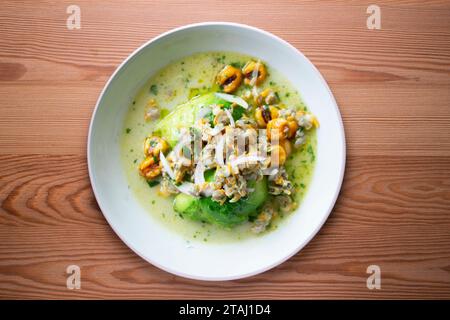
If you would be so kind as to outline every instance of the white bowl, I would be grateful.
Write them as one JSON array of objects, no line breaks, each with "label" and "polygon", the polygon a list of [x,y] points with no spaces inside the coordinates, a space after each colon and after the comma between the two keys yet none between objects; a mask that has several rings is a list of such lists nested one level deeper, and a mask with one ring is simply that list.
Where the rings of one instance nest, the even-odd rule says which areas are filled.
[{"label": "white bowl", "polygon": [[[291,45],[270,33],[249,26],[231,23],[203,23],[185,26],[165,33],[148,42],[131,54],[117,69],[108,81],[99,98],[91,120],[88,141],[88,162],[90,179],[98,203],[105,217],[118,236],[137,254],[154,265],[168,272],[184,277],[203,280],[229,280],[251,276],[265,271],[276,266],[294,255],[310,241],[326,220],[334,205],[341,186],[345,165],[345,138],[341,117],[333,95],[320,73],[309,60]],[[127,187],[127,181],[121,165],[119,141],[127,108],[139,89],[152,74],[172,61],[200,51],[235,51],[260,58],[285,75],[299,91],[308,107],[318,118],[321,125],[317,133],[318,142],[315,171],[308,191],[298,210],[292,214],[288,222],[281,225],[278,229],[263,236],[230,243],[197,243],[187,246],[185,239],[155,221],[155,217],[145,210]]]}]

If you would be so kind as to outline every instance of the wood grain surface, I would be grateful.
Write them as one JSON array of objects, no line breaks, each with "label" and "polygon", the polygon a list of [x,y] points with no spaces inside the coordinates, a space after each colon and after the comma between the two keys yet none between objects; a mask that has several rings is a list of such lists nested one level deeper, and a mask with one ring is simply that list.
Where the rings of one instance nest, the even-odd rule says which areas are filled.
[{"label": "wood grain surface", "polygon": [[[220,298],[450,298],[450,1],[200,1],[18,1],[2,0],[0,7],[0,298]],[[106,81],[118,64],[143,42],[174,27],[201,21],[233,21],[260,27],[287,40],[309,57],[328,81],[341,109],[347,136],[348,159],[343,188],[334,210],[319,234],[298,254],[278,267],[260,275],[237,281],[211,283],[183,279],[160,270],[141,259],[122,243],[109,226],[98,208],[89,183],[86,160],[86,145],[88,125],[96,100]],[[81,268],[81,290],[66,289],[66,266],[77,263]],[[367,267],[373,264],[381,266],[382,290],[370,290],[366,288]],[[371,4],[380,5],[382,17],[382,30],[367,30],[367,7]],[[81,7],[81,30],[66,29],[66,9],[71,3]]]}]

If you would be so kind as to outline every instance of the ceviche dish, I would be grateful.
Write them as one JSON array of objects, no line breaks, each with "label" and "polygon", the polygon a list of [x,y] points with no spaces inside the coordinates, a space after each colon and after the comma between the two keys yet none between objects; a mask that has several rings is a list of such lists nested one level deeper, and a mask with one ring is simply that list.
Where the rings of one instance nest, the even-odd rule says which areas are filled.
[{"label": "ceviche dish", "polygon": [[206,52],[192,55],[171,63],[151,76],[132,101],[126,116],[121,141],[121,155],[129,187],[144,207],[161,222],[191,241],[212,241],[261,236],[289,222],[289,216],[293,215],[307,190],[313,173],[316,156],[316,132],[319,128],[319,121],[302,101],[299,93],[282,74],[260,59],[232,52]]}]

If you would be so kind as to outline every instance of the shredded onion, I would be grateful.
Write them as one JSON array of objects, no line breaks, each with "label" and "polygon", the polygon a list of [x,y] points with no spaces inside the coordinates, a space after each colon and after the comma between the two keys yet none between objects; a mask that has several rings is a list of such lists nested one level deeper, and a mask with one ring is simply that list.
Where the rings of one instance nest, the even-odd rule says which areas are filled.
[{"label": "shredded onion", "polygon": [[254,86],[256,83],[257,78],[259,70],[260,65],[260,61],[258,61],[255,65],[255,67],[252,72],[252,78],[250,84],[252,86]]},{"label": "shredded onion", "polygon": [[278,172],[278,168],[274,167],[276,168],[266,168],[263,172],[263,174],[269,176],[269,178],[275,176]]},{"label": "shredded onion", "polygon": [[210,108],[203,106],[202,106],[198,112],[197,115],[197,119],[201,119],[205,117],[211,110]]},{"label": "shredded onion", "polygon": [[196,166],[195,170],[194,171],[194,183],[197,185],[201,185],[204,183],[205,183],[204,175],[205,167],[203,163],[204,162],[199,161]]},{"label": "shredded onion", "polygon": [[259,156],[252,155],[248,156],[240,156],[235,159],[231,161],[230,160],[230,165],[234,167],[235,166],[248,162],[253,162],[264,161],[265,159],[266,158]]},{"label": "shredded onion", "polygon": [[206,197],[208,197],[212,196],[213,192],[213,190],[210,184],[207,184],[205,188],[203,188],[202,192],[201,190],[201,194]]},{"label": "shredded onion", "polygon": [[173,151],[177,157],[178,155],[179,157],[182,148],[187,144],[191,142],[191,138],[190,134],[186,134],[182,136],[176,146],[174,147]]},{"label": "shredded onion", "polygon": [[216,96],[221,99],[227,101],[231,103],[235,103],[241,106],[246,109],[249,107],[246,101],[241,98],[241,97],[229,94],[221,93],[215,93]]},{"label": "shredded onion", "polygon": [[195,186],[193,183],[189,182],[183,182],[183,183],[177,186],[176,184],[175,187],[182,193],[193,196],[197,197],[197,195],[195,193]]},{"label": "shredded onion", "polygon": [[228,117],[229,118],[231,127],[235,127],[235,122],[230,111],[227,109],[225,109],[225,112]]},{"label": "shredded onion", "polygon": [[170,177],[171,179],[175,179],[175,175],[168,162],[161,150],[160,155],[160,159],[164,169]]},{"label": "shredded onion", "polygon": [[221,135],[217,144],[215,148],[215,159],[218,164],[222,166],[224,165],[224,160],[223,155],[225,143],[225,136],[223,135]]},{"label": "shredded onion", "polygon": [[260,95],[259,94],[258,90],[256,86],[255,85],[252,89],[252,94],[254,98],[256,98]]},{"label": "shredded onion", "polygon": [[210,130],[209,134],[212,136],[214,136],[220,133],[224,128],[222,124],[220,123]]}]

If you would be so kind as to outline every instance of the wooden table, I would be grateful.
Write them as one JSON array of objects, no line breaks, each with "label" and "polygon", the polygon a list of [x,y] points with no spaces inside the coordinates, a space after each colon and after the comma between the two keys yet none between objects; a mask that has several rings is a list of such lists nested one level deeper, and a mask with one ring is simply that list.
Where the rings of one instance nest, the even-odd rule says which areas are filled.
[{"label": "wooden table", "polygon": [[[0,9],[0,298],[372,298],[450,298],[450,1],[345,1],[199,1],[89,1],[17,1],[3,0]],[[97,205],[89,182],[86,160],[86,144],[89,121],[97,98],[108,78],[120,62],[145,41],[171,28],[199,21],[229,21],[245,23],[262,28],[284,38],[308,56],[328,81],[341,109],[347,136],[347,169],[341,194],[333,212],[323,228],[304,250],[279,267],[260,275],[237,281],[211,283],[183,279],[160,270],[141,259],[122,243],[106,222]],[[81,267],[81,290],[66,289],[66,267],[72,263]],[[371,3],[381,7],[381,30],[368,30],[366,9]],[[66,7],[76,3],[81,9],[81,30],[68,30]],[[378,265],[381,270],[381,290],[369,290],[366,285],[368,265]]]}]

